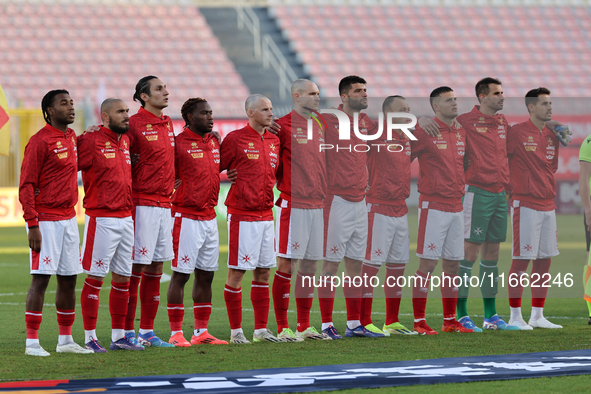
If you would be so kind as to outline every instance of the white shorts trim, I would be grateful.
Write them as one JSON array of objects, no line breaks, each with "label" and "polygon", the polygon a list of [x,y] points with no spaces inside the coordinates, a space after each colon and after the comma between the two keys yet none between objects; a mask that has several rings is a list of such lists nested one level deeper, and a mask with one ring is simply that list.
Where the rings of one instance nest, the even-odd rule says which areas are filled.
[{"label": "white shorts trim", "polygon": [[288,207],[288,201],[282,200],[282,206],[277,208],[276,227],[275,236],[277,256],[290,259],[296,259],[319,260],[323,259],[323,236],[324,226],[323,209],[301,209]]},{"label": "white shorts trim", "polygon": [[232,220],[232,215],[228,214],[227,222],[228,228],[228,267],[240,270],[253,270],[257,268],[272,268],[276,266],[276,256],[274,248],[274,234],[273,221],[244,221]]},{"label": "white shorts trim", "polygon": [[167,208],[148,206],[136,206],[134,219],[135,223],[134,248],[133,251],[133,263],[138,264],[149,265],[152,261],[157,262],[162,262],[172,260],[174,256],[172,245],[172,226],[171,209]]},{"label": "white shorts trim", "polygon": [[513,228],[513,252],[512,257],[516,259],[533,260],[550,258],[559,255],[557,236],[557,230],[555,210],[549,211],[539,211],[529,208],[521,206],[519,201],[514,200],[511,211]]},{"label": "white shorts trim", "polygon": [[340,262],[344,256],[354,260],[363,261],[365,257],[367,246],[368,224],[368,217],[365,199],[359,202],[351,202],[335,195],[330,208],[325,253],[325,260],[333,262]]},{"label": "white shorts trim", "polygon": [[[39,229],[41,233],[41,248],[38,254],[29,249],[30,270],[30,274],[53,275],[67,276],[76,275],[82,273],[82,268],[80,258],[80,240],[77,222],[75,217],[67,220],[55,221],[39,221]],[[28,226],[26,229],[28,235],[29,231]]]},{"label": "white shorts trim", "polygon": [[131,276],[132,262],[131,257],[132,253],[134,229],[133,228],[133,221],[131,217],[120,218],[112,217],[90,217],[85,214],[85,220],[84,237],[82,251],[82,265],[84,272],[92,276],[105,277],[109,271],[125,277]]},{"label": "white shorts trim", "polygon": [[416,255],[421,258],[435,260],[441,258],[454,261],[458,261],[464,259],[464,223],[463,212],[446,212],[433,209],[429,209],[429,202],[423,202],[419,210],[419,225],[417,243],[417,251]]},{"label": "white shorts trim", "polygon": [[179,212],[174,219],[173,232],[173,248],[175,253],[175,257],[171,263],[173,271],[186,274],[191,274],[196,269],[207,271],[218,271],[219,249],[219,238],[216,218],[207,221],[195,220],[184,217]]},{"label": "white shorts trim", "polygon": [[[365,259],[365,262],[374,265],[381,265],[385,263],[404,264],[408,263],[409,259],[409,231],[407,215],[400,217],[392,217],[373,212],[368,212],[368,221],[370,226]],[[372,205],[368,204],[368,211]]]}]

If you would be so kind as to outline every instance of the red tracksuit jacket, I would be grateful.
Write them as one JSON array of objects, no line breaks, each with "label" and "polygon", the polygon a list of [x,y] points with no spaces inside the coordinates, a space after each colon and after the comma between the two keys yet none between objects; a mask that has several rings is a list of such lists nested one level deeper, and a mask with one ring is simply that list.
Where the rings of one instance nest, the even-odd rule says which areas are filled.
[{"label": "red tracksuit jacket", "polygon": [[[77,170],[77,149],[75,132],[68,128],[66,134],[48,124],[31,137],[25,149],[21,170],[19,190],[19,200],[23,208],[24,218],[29,227],[38,225],[38,221],[53,221],[70,219],[76,215],[75,209],[78,199]],[[35,189],[40,189],[39,195],[35,197]]]},{"label": "red tracksuit jacket", "polygon": [[466,149],[466,131],[462,128],[449,127],[437,118],[434,118],[439,127],[440,137],[429,137],[419,126],[414,134],[419,140],[412,142],[412,159],[418,156],[420,173],[418,183],[418,190],[420,194],[419,207],[424,200],[430,202],[429,208],[450,212],[459,212],[463,210],[461,199],[465,192],[464,169],[463,165]]},{"label": "red tracksuit jacket", "polygon": [[280,155],[281,167],[277,177],[277,188],[281,193],[276,205],[281,206],[281,199],[291,202],[291,207],[303,209],[313,209],[322,208],[327,186],[325,153],[320,151],[320,145],[325,142],[324,137],[325,133],[324,126],[320,127],[317,122],[313,120],[313,136],[312,140],[307,140],[307,120],[294,110],[277,121],[281,128],[278,134],[280,141],[281,151]]},{"label": "red tracksuit jacket", "polygon": [[130,144],[130,154],[140,154],[139,161],[132,167],[133,185],[133,199],[135,205],[165,207],[170,209],[170,198],[174,188],[174,133],[172,123],[168,116],[158,117],[142,108],[136,114],[130,117],[130,128],[127,134]]},{"label": "red tracksuit jacket", "polygon": [[248,216],[248,220],[273,220],[272,211],[274,199],[273,190],[279,165],[280,141],[278,137],[266,130],[262,136],[247,124],[244,128],[236,130],[228,134],[224,139],[221,146],[221,156],[220,171],[231,169],[238,169],[238,178],[231,187],[225,202],[229,214]]},{"label": "red tracksuit jacket", "polygon": [[[368,178],[367,163],[367,155],[364,150],[357,152],[352,148],[356,145],[366,144],[366,142],[358,138],[353,131],[353,118],[349,116],[350,124],[351,139],[347,141],[340,141],[338,120],[335,116],[325,115],[328,126],[326,135],[327,143],[334,145],[335,148],[326,150],[328,186],[328,194],[337,195],[348,201],[354,202],[358,202],[364,199],[366,192]],[[359,114],[359,132],[366,134],[373,134],[375,131],[376,124],[364,113]],[[348,148],[351,144],[351,151],[342,149],[344,147]],[[338,109],[342,110],[343,106],[341,104]],[[339,150],[336,149],[338,144]]]},{"label": "red tracksuit jacket", "polygon": [[99,131],[84,134],[78,137],[79,160],[78,165],[82,173],[85,195],[83,203],[87,215],[91,217],[130,217],[133,206],[132,199],[132,181],[129,142],[127,135],[119,136],[111,130],[101,126]]},{"label": "red tracksuit jacket", "polygon": [[172,199],[172,214],[179,212],[185,217],[195,220],[210,220],[216,218],[215,207],[218,202],[218,197],[220,189],[220,177],[219,173],[220,161],[220,147],[217,139],[209,133],[202,137],[187,128],[176,137],[175,144],[175,168],[176,178],[182,181],[179,187],[174,193]]},{"label": "red tracksuit jacket", "polygon": [[511,173],[511,185],[513,189],[513,199],[521,201],[519,205],[538,210],[547,211],[555,209],[554,197],[556,196],[556,186],[554,175],[558,168],[559,142],[555,135],[546,126],[541,132],[529,119],[528,121],[512,126],[508,139],[508,150],[509,166]]},{"label": "red tracksuit jacket", "polygon": [[510,128],[503,114],[497,114],[493,116],[486,115],[479,111],[480,106],[476,105],[471,112],[460,115],[457,119],[466,131],[467,144],[471,148],[466,151],[466,156],[470,163],[465,173],[466,184],[478,187],[493,193],[500,193],[509,186],[509,168],[507,158],[507,135]]},{"label": "red tracksuit jacket", "polygon": [[[392,140],[381,138],[370,143],[375,144],[384,144],[378,147],[373,146],[368,153],[369,189],[366,198],[367,203],[372,203],[371,212],[379,213],[388,216],[399,217],[408,213],[406,200],[410,195],[411,167],[411,146],[410,139],[404,134],[399,134],[394,130]],[[387,150],[389,145],[392,151]]]}]

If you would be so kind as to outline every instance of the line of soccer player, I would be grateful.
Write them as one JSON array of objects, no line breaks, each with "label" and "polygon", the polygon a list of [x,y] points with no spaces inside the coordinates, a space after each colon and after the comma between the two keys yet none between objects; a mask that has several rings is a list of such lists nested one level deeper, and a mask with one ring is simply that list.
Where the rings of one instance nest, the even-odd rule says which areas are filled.
[{"label": "line of soccer player", "polygon": [[[181,107],[185,130],[175,137],[170,118],[162,113],[168,105],[168,88],[158,77],[146,76],[137,83],[134,98],[142,107],[130,118],[128,106],[121,99],[106,99],[101,106],[102,126],[91,128],[79,137],[67,126],[75,122],[74,103],[66,90],[53,90],[43,98],[42,109],[47,125],[31,138],[25,150],[19,192],[29,239],[32,282],[26,301],[26,355],[49,356],[38,340],[45,291],[51,275],[57,276],[56,306],[59,329],[57,353],[106,353],[96,333],[100,289],[108,272],[112,273],[109,307],[112,327],[111,350],[143,350],[145,346],[166,347],[228,343],[212,336],[207,329],[212,307],[212,279],[218,267],[219,241],[215,209],[220,189],[220,172],[226,170],[232,184],[227,197],[228,275],[223,292],[231,330],[230,343],[250,344],[242,329],[242,282],[245,271],[252,271],[251,297],[255,327],[252,341],[289,342],[342,339],[332,320],[335,291],[330,284],[317,288],[323,327],[319,331],[309,323],[318,260],[323,260],[320,276],[329,279],[336,274],[342,260],[347,277],[374,276],[385,263],[388,283],[398,283],[410,258],[406,200],[410,194],[410,163],[419,158],[419,227],[416,252],[420,260],[413,287],[414,329],[405,328],[398,320],[401,287],[385,286],[386,321],[381,330],[371,320],[373,287],[356,287],[353,280],[342,283],[347,309],[346,337],[381,337],[393,334],[438,334],[426,324],[425,311],[431,274],[442,258],[443,332],[482,332],[470,318],[466,307],[469,285],[453,286],[453,278],[470,274],[480,252],[480,277],[498,277],[499,243],[505,241],[507,224],[507,193],[512,194],[513,260],[510,273],[521,275],[533,259],[533,273],[548,274],[551,257],[558,255],[554,202],[559,142],[551,116],[550,90],[540,88],[529,91],[525,98],[530,120],[511,127],[501,113],[504,99],[500,80],[485,78],[475,85],[479,104],[470,112],[459,116],[455,94],[450,87],[438,87],[429,96],[435,119],[420,118],[413,142],[399,130],[376,141],[389,149],[358,152],[337,147],[366,144],[354,133],[349,141],[339,141],[339,121],[336,116],[319,116],[319,89],[312,81],[301,79],[292,83],[293,112],[274,122],[271,100],[256,94],[245,100],[248,125],[227,135],[222,142],[213,129],[213,112],[205,98],[191,98]],[[561,328],[544,318],[543,309],[547,288],[532,288],[532,313],[528,324],[521,315],[521,285],[509,287],[511,314],[509,325],[495,313],[496,281],[483,283],[484,329],[530,330],[534,327]],[[361,111],[368,107],[366,81],[357,75],[343,78],[338,86],[342,103],[338,108],[361,133],[373,135],[380,126]],[[171,332],[169,341],[160,340],[152,330],[159,304],[163,262],[171,260],[173,272],[166,299]],[[70,332],[74,321],[76,275],[86,272],[81,301],[86,346],[76,345]],[[192,273],[196,273],[192,292],[195,328],[190,342],[183,336],[184,288]],[[77,173],[80,169],[84,186],[85,229],[81,252],[74,208],[78,199]],[[297,329],[291,330],[287,320],[292,274],[296,274]],[[383,102],[382,112],[411,112],[405,97],[392,95]],[[271,269],[277,265],[272,287],[277,336],[268,329]],[[136,337],[134,322],[139,292],[141,311],[139,331]],[[276,185],[281,197],[275,202],[272,188]],[[277,205],[275,225],[272,208]],[[408,119],[393,119],[401,125]]]}]

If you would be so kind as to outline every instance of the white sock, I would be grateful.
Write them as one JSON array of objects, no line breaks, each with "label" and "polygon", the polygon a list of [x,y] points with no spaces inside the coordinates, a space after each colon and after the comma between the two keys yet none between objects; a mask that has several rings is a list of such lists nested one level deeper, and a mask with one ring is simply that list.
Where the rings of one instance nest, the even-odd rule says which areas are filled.
[{"label": "white sock", "polygon": [[254,330],[254,334],[257,335],[261,335],[265,333],[266,333],[267,329],[268,328],[264,328],[262,329],[258,329]]},{"label": "white sock", "polygon": [[26,339],[26,347],[33,347],[40,346],[39,339]]},{"label": "white sock", "polygon": [[199,329],[195,329],[193,334],[196,338],[197,337],[206,332],[207,332],[207,328],[203,329],[203,328]]},{"label": "white sock", "polygon": [[532,307],[531,318],[532,321],[536,321],[544,317],[543,314],[543,307]]},{"label": "white sock", "polygon": [[73,339],[72,335],[59,335],[58,338],[58,345],[63,345],[67,343],[71,343],[74,342]]},{"label": "white sock", "polygon": [[182,329],[181,331],[171,331],[171,337],[172,337],[178,333],[183,333]]},{"label": "white sock", "polygon": [[330,322],[326,323],[322,323],[322,330],[324,330],[334,325],[333,322]]},{"label": "white sock", "polygon": [[243,332],[242,328],[237,328],[239,329],[231,329],[231,336],[233,336],[237,335],[241,333],[243,333]]},{"label": "white sock", "polygon": [[361,325],[360,320],[354,320],[352,321],[347,321],[347,326],[349,329],[353,329]]},{"label": "white sock", "polygon": [[120,339],[124,338],[125,334],[123,329],[112,329],[112,341],[115,342],[119,340]]},{"label": "white sock", "polygon": [[133,330],[124,330],[124,333],[127,337],[127,334],[132,333],[135,338],[135,331]]},{"label": "white sock", "polygon": [[143,335],[142,336],[147,334],[154,331],[152,330],[154,329],[141,329],[140,327],[139,331],[139,335]]},{"label": "white sock", "polygon": [[523,320],[521,309],[521,307],[510,307],[510,321],[519,320]]},{"label": "white sock", "polygon": [[96,330],[85,330],[85,343],[87,343],[91,341],[93,339],[97,339],[96,334]]}]

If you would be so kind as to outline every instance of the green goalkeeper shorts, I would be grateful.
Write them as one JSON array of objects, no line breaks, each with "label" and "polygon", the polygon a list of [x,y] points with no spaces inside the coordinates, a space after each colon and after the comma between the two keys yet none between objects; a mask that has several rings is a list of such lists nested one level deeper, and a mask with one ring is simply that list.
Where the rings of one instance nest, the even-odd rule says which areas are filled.
[{"label": "green goalkeeper shorts", "polygon": [[464,229],[464,239],[470,242],[481,244],[485,242],[496,243],[504,242],[506,240],[508,216],[507,204],[505,191],[498,193],[493,193],[471,185],[466,185],[466,191],[463,199]]}]

